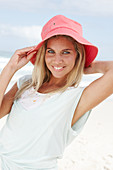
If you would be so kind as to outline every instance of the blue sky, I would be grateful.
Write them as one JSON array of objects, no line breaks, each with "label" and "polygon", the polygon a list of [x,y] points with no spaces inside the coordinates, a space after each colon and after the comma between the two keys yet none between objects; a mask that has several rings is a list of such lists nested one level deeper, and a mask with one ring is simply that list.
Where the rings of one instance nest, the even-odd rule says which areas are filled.
[{"label": "blue sky", "polygon": [[113,0],[57,0],[40,0],[42,1],[36,0],[0,0],[0,50],[9,51],[14,51],[17,49],[22,48],[28,46],[36,45],[41,39],[40,34],[42,26],[52,17],[57,14],[61,14],[73,19],[81,23],[83,27],[83,34],[85,38],[94,44],[98,46],[99,50],[98,59],[102,59],[102,58],[106,60],[110,58],[113,59],[112,53],[113,45]]}]

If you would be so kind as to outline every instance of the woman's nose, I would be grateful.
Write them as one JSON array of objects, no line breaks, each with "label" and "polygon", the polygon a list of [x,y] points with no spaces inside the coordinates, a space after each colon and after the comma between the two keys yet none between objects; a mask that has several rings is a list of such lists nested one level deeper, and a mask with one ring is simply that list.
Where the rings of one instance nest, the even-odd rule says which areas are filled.
[{"label": "woman's nose", "polygon": [[60,54],[56,54],[54,59],[55,63],[62,63],[63,60]]}]

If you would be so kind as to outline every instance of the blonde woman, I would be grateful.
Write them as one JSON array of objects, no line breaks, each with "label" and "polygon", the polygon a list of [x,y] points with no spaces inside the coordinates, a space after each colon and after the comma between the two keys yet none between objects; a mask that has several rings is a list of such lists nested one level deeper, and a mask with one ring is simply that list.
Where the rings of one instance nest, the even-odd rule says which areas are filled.
[{"label": "blonde woman", "polygon": [[[16,51],[1,73],[0,78],[0,118],[8,114],[6,123],[0,132],[0,150],[1,170],[58,170],[57,159],[62,158],[65,147],[70,144],[82,129],[87,120],[87,119],[90,114],[92,109],[113,93],[113,61],[94,61],[98,51],[97,47],[92,44],[82,37],[82,26],[77,22],[62,15],[57,15],[48,21],[42,29],[42,41],[37,46],[24,48]],[[27,75],[20,78],[14,85],[9,92],[5,93],[7,87],[14,74],[21,68],[26,65],[30,60],[34,66],[32,75]],[[103,76],[95,81],[85,88],[80,87],[79,84],[83,73],[87,74],[98,73],[103,73]]]}]

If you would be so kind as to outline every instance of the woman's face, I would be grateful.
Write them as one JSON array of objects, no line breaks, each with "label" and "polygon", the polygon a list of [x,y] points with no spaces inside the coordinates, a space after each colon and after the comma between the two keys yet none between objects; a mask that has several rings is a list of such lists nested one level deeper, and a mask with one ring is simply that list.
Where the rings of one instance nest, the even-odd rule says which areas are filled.
[{"label": "woman's face", "polygon": [[64,78],[73,68],[74,67],[77,54],[77,52],[75,50],[73,43],[65,37],[61,36],[60,36],[56,38],[49,39],[47,43],[47,48],[45,56],[45,60],[47,67],[50,71],[51,72],[53,77],[58,78]]}]

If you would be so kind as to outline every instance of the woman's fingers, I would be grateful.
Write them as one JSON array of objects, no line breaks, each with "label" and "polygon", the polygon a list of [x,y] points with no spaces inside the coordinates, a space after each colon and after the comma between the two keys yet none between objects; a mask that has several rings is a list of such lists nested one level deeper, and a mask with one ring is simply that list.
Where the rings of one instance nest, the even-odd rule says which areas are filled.
[{"label": "woman's fingers", "polygon": [[27,55],[28,52],[29,54],[29,50],[30,51],[36,46],[31,46],[33,47],[27,47],[20,49],[16,50],[16,52],[15,53],[19,55],[23,55],[21,54],[25,55],[23,54]]},{"label": "woman's fingers", "polygon": [[29,61],[34,55],[34,54],[38,53],[35,51],[27,55],[27,60]]},{"label": "woman's fingers", "polygon": [[16,50],[12,57],[11,58],[9,62],[9,63],[13,69],[15,69],[16,72],[18,70],[27,64],[36,52],[36,51],[33,52],[29,54],[27,53],[34,47],[27,47],[25,48]]},{"label": "woman's fingers", "polygon": [[19,57],[18,63],[17,66],[18,64],[18,69],[19,69],[26,65],[30,60],[36,52],[34,52],[28,55],[27,54]]}]

